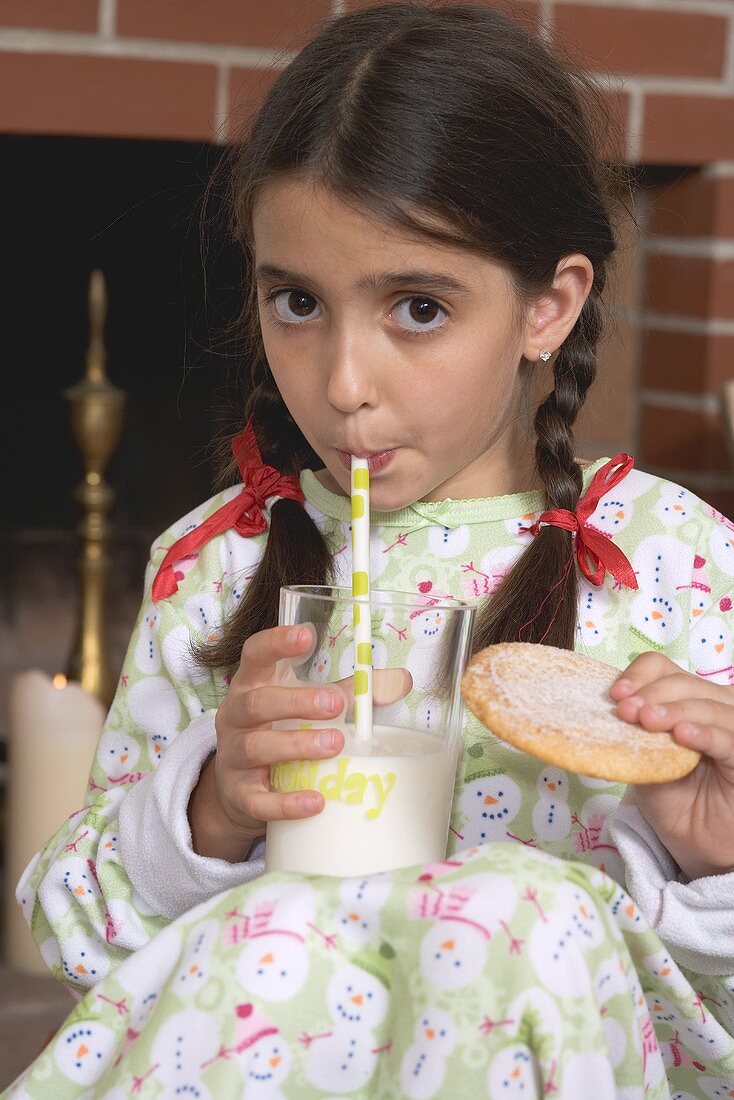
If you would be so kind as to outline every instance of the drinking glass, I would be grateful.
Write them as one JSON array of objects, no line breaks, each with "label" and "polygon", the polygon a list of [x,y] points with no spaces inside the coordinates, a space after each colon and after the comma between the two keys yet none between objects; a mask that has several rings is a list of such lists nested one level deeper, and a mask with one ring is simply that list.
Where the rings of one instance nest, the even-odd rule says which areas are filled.
[{"label": "drinking glass", "polygon": [[463,714],[460,684],[470,654],[475,612],[474,604],[397,591],[371,590],[368,604],[359,598],[360,611],[371,615],[373,733],[370,739],[357,738],[354,727],[354,599],[350,589],[325,586],[288,586],[280,589],[280,625],[311,625],[313,642],[306,656],[277,663],[276,682],[289,686],[328,684],[342,693],[345,703],[337,719],[326,722],[286,720],[275,723],[276,728],[341,728],[346,741],[340,755],[328,759],[288,761],[271,767],[271,788],[278,791],[315,790],[324,795],[324,809],[314,817],[267,823],[265,869],[348,876],[366,874],[443,859],[445,854]]}]

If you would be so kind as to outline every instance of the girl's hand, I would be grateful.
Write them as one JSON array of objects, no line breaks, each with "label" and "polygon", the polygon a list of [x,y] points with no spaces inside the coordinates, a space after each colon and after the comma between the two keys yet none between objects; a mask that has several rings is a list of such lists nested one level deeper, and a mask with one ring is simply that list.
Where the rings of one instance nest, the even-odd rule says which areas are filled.
[{"label": "girl's hand", "polygon": [[678,744],[702,752],[701,760],[687,776],[667,783],[635,785],[634,801],[689,880],[734,870],[734,690],[730,686],[708,683],[705,679],[683,671],[668,658],[658,653],[648,652],[635,659],[610,689],[610,694],[616,702],[619,717],[628,722],[637,722],[649,731],[668,731]]},{"label": "girl's hand", "polygon": [[[217,751],[208,761],[190,798],[188,811],[194,850],[199,854],[236,862],[246,859],[253,841],[264,834],[267,821],[310,817],[320,813],[324,805],[324,797],[317,791],[274,792],[270,788],[270,768],[272,764],[301,759],[317,760],[336,756],[344,746],[344,735],[337,728],[299,729],[273,729],[271,723],[282,720],[298,720],[325,723],[339,719],[353,688],[353,677],[335,684],[296,687],[274,683],[278,661],[303,657],[312,645],[313,632],[309,627],[277,627],[254,634],[244,643],[240,665],[216,714]],[[412,683],[406,669],[375,670],[373,686],[375,703],[390,703],[406,695]]]}]

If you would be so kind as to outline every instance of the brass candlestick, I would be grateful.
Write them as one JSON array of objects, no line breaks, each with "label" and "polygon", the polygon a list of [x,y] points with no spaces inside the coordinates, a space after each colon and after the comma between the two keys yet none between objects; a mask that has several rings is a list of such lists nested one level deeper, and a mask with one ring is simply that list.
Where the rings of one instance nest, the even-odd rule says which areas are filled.
[{"label": "brass candlestick", "polygon": [[83,380],[63,392],[71,407],[71,425],[75,440],[83,456],[85,476],[73,495],[85,510],[78,531],[83,541],[79,562],[80,584],[80,603],[76,638],[66,673],[108,706],[115,691],[105,637],[103,608],[106,574],[109,567],[106,545],[109,528],[106,516],[116,494],[103,478],[103,471],[119,440],[123,418],[124,392],[111,384],[106,374],[106,354],[104,332],[107,310],[107,293],[103,273],[97,269],[91,273],[89,285],[89,312],[90,334]]}]

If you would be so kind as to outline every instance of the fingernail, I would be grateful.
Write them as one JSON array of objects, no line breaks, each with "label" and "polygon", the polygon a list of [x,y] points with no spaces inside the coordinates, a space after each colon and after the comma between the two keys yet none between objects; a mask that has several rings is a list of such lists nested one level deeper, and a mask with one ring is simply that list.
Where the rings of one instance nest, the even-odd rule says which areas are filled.
[{"label": "fingernail", "polygon": [[300,639],[302,632],[302,627],[293,627],[288,631],[287,638],[288,643],[294,645],[298,643]]},{"label": "fingernail", "polygon": [[320,800],[316,797],[310,796],[304,798],[302,803],[305,810],[310,813],[318,809],[320,805]]},{"label": "fingernail", "polygon": [[335,731],[331,730],[323,730],[317,734],[317,743],[323,750],[330,750],[336,747],[337,739],[337,735]]},{"label": "fingernail", "polygon": [[631,690],[633,686],[632,681],[625,679],[621,679],[616,681],[612,686],[614,688],[626,691]]},{"label": "fingernail", "polygon": [[663,706],[652,704],[648,706],[649,711],[652,713],[653,717],[661,719],[667,717],[667,709]]},{"label": "fingernail", "polygon": [[624,702],[631,703],[637,707],[641,707],[645,704],[645,700],[641,697],[637,695],[633,695],[624,700]]},{"label": "fingernail", "polygon": [[325,712],[331,712],[335,708],[337,701],[335,694],[333,692],[325,691],[317,693],[315,700],[316,707]]}]

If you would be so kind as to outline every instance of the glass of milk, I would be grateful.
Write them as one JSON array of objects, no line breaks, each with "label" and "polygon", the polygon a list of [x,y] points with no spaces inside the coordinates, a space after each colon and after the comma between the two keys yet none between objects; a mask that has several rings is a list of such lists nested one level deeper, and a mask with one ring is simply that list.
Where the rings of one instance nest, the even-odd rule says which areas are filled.
[{"label": "glass of milk", "polygon": [[287,686],[310,686],[327,683],[344,694],[344,707],[338,719],[324,722],[289,720],[276,723],[277,728],[339,727],[346,736],[342,753],[327,760],[293,760],[271,767],[271,787],[277,791],[317,790],[325,797],[324,811],[311,818],[267,823],[265,869],[345,876],[363,875],[443,859],[445,855],[463,715],[460,682],[470,653],[475,611],[474,604],[431,595],[371,590],[373,690],[373,738],[365,741],[355,736],[352,686],[354,669],[353,599],[351,589],[322,586],[291,586],[280,589],[280,625],[311,625],[314,640],[306,657],[278,663],[276,681]]}]

